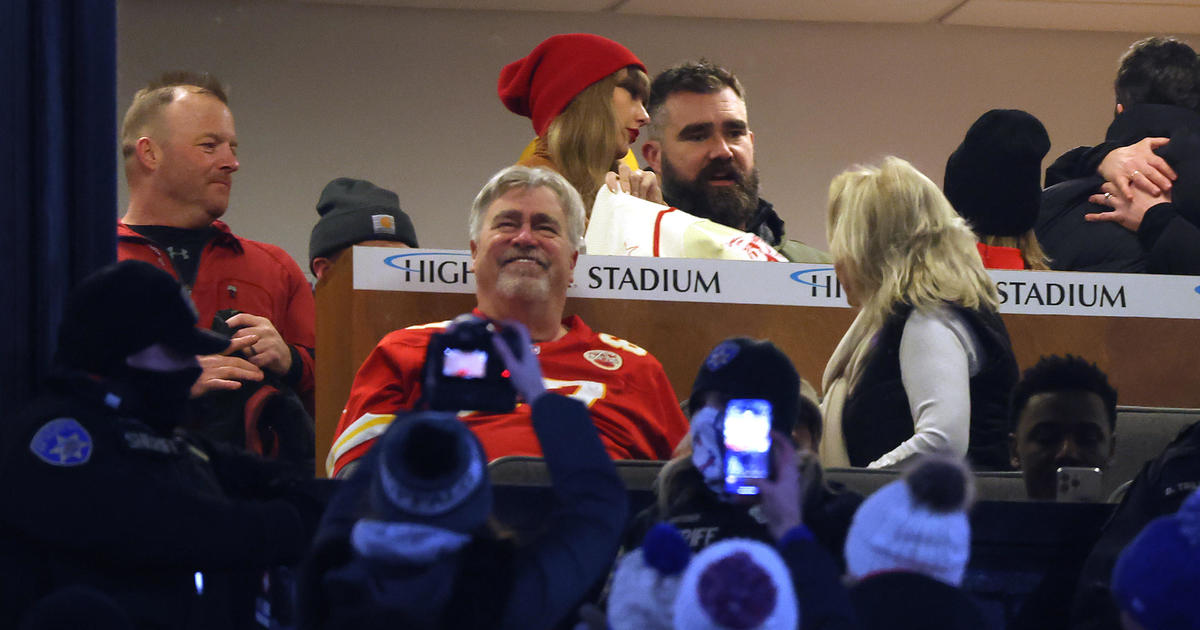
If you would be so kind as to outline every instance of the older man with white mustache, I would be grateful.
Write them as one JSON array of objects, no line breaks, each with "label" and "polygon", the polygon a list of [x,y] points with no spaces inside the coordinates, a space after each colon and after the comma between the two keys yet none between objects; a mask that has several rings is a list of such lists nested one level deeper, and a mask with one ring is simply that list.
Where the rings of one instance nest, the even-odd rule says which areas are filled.
[{"label": "older man with white mustache", "polygon": [[[541,365],[547,389],[585,402],[609,455],[616,459],[667,459],[689,427],[660,363],[643,348],[605,333],[594,332],[577,316],[564,317],[566,296],[583,238],[586,216],[579,194],[563,177],[549,170],[516,166],[499,171],[476,196],[469,218],[471,256],[476,277],[477,316],[501,322],[518,321],[528,329]],[[384,337],[358,371],[325,467],[331,476],[345,476],[392,421],[397,410],[412,409],[421,395],[421,372],[430,338],[448,325],[448,321],[398,330]],[[462,412],[459,417],[479,436],[489,460],[508,455],[541,455],[540,445],[532,429],[530,407],[523,402],[510,412]]]}]

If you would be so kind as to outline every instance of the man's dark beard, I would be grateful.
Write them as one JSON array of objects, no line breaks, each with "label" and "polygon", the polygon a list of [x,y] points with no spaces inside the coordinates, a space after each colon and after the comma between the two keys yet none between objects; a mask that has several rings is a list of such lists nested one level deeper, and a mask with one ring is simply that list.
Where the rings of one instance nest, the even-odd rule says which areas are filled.
[{"label": "man's dark beard", "polygon": [[[712,161],[692,180],[682,179],[664,154],[662,161],[662,183],[664,198],[668,204],[691,214],[737,229],[745,229],[747,222],[753,217],[758,205],[758,187],[759,181],[757,167],[744,175],[738,171],[731,160]],[[735,180],[731,186],[713,186],[708,182],[715,173],[731,174]]]}]

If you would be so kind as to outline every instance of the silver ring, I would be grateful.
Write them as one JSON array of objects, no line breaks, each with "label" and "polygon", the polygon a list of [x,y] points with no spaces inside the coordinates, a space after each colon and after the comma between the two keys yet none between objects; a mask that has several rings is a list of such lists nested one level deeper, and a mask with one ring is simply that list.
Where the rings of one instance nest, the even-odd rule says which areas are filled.
[{"label": "silver ring", "polygon": [[1140,171],[1139,170],[1135,170],[1132,174],[1131,177],[1135,177],[1138,175],[1140,175]]},{"label": "silver ring", "polygon": [[1112,194],[1108,192],[1105,192],[1104,195],[1105,199],[1107,200],[1111,198],[1112,196]]}]

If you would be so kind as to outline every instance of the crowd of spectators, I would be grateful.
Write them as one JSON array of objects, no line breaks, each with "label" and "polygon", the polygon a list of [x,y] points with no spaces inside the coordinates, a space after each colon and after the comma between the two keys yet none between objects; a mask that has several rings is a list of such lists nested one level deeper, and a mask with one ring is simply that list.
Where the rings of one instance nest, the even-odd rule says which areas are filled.
[{"label": "crowd of spectators", "polygon": [[[84,279],[66,304],[52,379],[32,406],[0,425],[0,624],[5,627],[220,628],[988,628],[996,622],[968,590],[976,471],[1019,471],[1030,502],[1077,498],[1072,475],[1102,474],[1116,451],[1117,392],[1097,365],[1077,356],[1047,356],[1021,375],[986,267],[1198,273],[1200,62],[1191,47],[1169,37],[1140,40],[1122,57],[1116,81],[1116,114],[1104,144],[1070,151],[1039,177],[1050,139],[1043,124],[1026,111],[992,109],[975,122],[948,161],[944,189],[898,156],[846,170],[831,181],[827,216],[828,254],[787,238],[774,206],[760,198],[744,89],[732,73],[708,61],[682,63],[654,77],[630,50],[606,37],[556,34],[501,70],[497,92],[506,108],[533,121],[533,151],[483,185],[466,217],[477,305],[457,320],[411,326],[385,335],[358,369],[331,445],[314,444],[315,310],[312,289],[296,263],[276,246],[236,236],[222,220],[238,161],[236,132],[224,87],[210,75],[170,72],[136,93],[122,124],[121,147],[131,200],[117,227],[120,261]],[[682,405],[657,358],[635,343],[589,327],[566,303],[593,200],[604,185],[761,238],[792,261],[831,262],[856,316],[827,363],[820,396],[771,341],[732,336],[708,352]],[[1061,610],[1045,613],[1033,596],[1021,622],[1071,628],[1200,628],[1200,424],[1185,431],[1133,480],[1090,556],[1047,589]],[[310,244],[310,271],[323,282],[353,244],[417,248],[416,230],[393,191],[343,176],[323,189]],[[487,463],[512,454],[542,458],[554,501],[534,532],[513,531],[500,521]],[[650,505],[635,512],[613,460],[663,461]],[[830,467],[900,472],[866,497],[830,479]],[[763,412],[761,450],[748,454],[732,417],[748,407]],[[647,124],[646,171],[622,162]],[[324,479],[314,478],[316,447],[328,448]],[[747,474],[742,457],[762,457],[766,474]]]}]

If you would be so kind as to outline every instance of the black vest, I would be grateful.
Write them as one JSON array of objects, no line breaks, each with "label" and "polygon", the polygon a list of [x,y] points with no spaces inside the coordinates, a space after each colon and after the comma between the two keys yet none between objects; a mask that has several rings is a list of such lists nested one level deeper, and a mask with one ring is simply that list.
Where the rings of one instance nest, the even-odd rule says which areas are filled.
[{"label": "black vest", "polygon": [[[877,336],[863,372],[855,388],[847,397],[842,413],[842,428],[851,466],[864,467],[914,435],[914,424],[907,395],[902,384],[899,355],[901,336],[912,307],[902,304],[885,322]],[[982,367],[970,380],[970,421],[968,459],[974,468],[984,470],[1010,470],[1007,445],[1009,396],[1018,378],[1018,368],[1004,323],[996,312],[979,311],[948,305],[967,322],[981,347]]]}]

